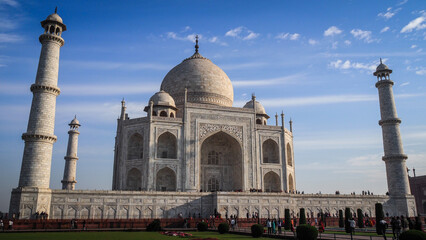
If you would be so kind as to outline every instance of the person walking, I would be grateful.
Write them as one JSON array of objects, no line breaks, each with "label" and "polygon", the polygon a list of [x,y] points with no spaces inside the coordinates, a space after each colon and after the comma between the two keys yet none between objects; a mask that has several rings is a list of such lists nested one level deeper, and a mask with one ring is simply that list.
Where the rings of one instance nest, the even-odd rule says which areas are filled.
[{"label": "person walking", "polygon": [[275,234],[276,232],[276,222],[275,218],[272,222],[272,233]]},{"label": "person walking", "polygon": [[395,221],[395,233],[394,238],[398,240],[399,240],[399,237],[401,233],[401,227],[402,229],[401,221],[398,215]]},{"label": "person walking", "polygon": [[388,227],[388,226],[387,222],[383,219],[381,220],[380,220],[378,224],[380,224],[379,226],[381,229],[382,235],[383,233],[383,238],[386,240],[387,240],[386,235],[386,230]]},{"label": "person walking", "polygon": [[8,228],[9,230],[13,230],[13,221],[11,218],[9,221],[9,224]]},{"label": "person walking", "polygon": [[267,220],[267,224],[268,234],[269,236],[272,232],[272,224],[269,218]]},{"label": "person walking", "polygon": [[4,231],[4,224],[2,219],[0,219],[0,227],[1,231]]},{"label": "person walking", "polygon": [[282,222],[279,218],[278,220],[278,233],[281,234],[282,232]]}]

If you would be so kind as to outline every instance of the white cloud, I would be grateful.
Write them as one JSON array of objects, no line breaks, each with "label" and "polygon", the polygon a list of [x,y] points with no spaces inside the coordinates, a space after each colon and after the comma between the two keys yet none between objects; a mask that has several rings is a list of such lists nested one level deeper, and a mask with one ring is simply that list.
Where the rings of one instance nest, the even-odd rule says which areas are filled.
[{"label": "white cloud", "polygon": [[381,33],[383,33],[389,30],[391,28],[387,26],[383,28],[380,32]]},{"label": "white cloud", "polygon": [[347,40],[345,40],[344,43],[349,46],[350,44],[351,46],[351,41]]},{"label": "white cloud", "polygon": [[13,7],[18,7],[19,5],[18,1],[12,0],[0,0],[0,5],[7,5]]},{"label": "white cloud", "polygon": [[411,45],[410,49],[411,48],[412,49],[417,47],[417,45]]},{"label": "white cloud", "polygon": [[[376,94],[367,95],[369,94],[343,94],[341,95],[334,95],[312,96],[306,96],[290,98],[281,98],[261,99],[259,100],[263,106],[268,107],[277,107],[302,106],[306,106],[343,103],[358,102],[362,102],[377,101],[378,99]],[[396,94],[394,98],[405,98],[422,97],[426,94]],[[237,105],[234,101],[234,105],[238,106]]]},{"label": "white cloud", "polygon": [[68,60],[64,60],[60,62],[62,66],[67,67],[86,69],[90,69],[111,70],[118,70],[116,69],[125,70],[140,70],[144,69],[159,70],[169,70],[174,66],[163,64],[150,63],[144,62],[116,62],[94,61],[78,61]]},{"label": "white cloud", "polygon": [[[196,34],[189,34],[185,36],[179,36],[177,33],[173,32],[167,32],[167,38],[173,39],[175,40],[186,41],[195,42],[195,40]],[[203,36],[199,34],[198,36],[201,40]]]},{"label": "white cloud", "polygon": [[426,19],[425,13],[423,13],[423,16],[417,18],[411,21],[405,26],[402,28],[400,32],[403,33],[411,32],[414,30],[420,30],[426,28],[426,23],[424,23]]},{"label": "white cloud", "polygon": [[332,44],[332,49],[337,49],[338,43],[338,41],[334,41]]},{"label": "white cloud", "polygon": [[388,7],[385,13],[379,13],[378,16],[381,17],[385,18],[387,20],[391,18],[397,13],[401,10],[401,8],[395,9],[393,12],[391,7],[390,6],[389,9]]},{"label": "white cloud", "polygon": [[17,35],[13,34],[0,33],[0,43],[13,43],[18,42],[23,40],[23,38]]},{"label": "white cloud", "polygon": [[242,26],[229,30],[230,31],[226,32],[225,36],[231,37],[235,37],[240,36],[238,35],[242,32],[243,28]]},{"label": "white cloud", "polygon": [[340,60],[333,61],[329,63],[329,67],[342,70],[353,69],[358,69],[363,70],[374,71],[376,68],[376,64],[373,63],[369,64],[355,62],[351,62],[348,60],[344,61],[339,59]]},{"label": "white cloud", "polygon": [[404,0],[400,2],[396,5],[399,6],[403,5],[408,2],[408,0]]},{"label": "white cloud", "polygon": [[319,42],[313,39],[309,39],[308,41],[310,45],[317,45],[318,43]]},{"label": "white cloud", "polygon": [[180,32],[186,32],[191,30],[191,27],[189,26],[185,26],[185,28]]},{"label": "white cloud", "polygon": [[418,75],[426,75],[426,69],[419,69],[421,70],[417,70],[416,73]]},{"label": "white cloud", "polygon": [[256,33],[251,30],[250,30],[243,26],[241,26],[230,30],[225,33],[225,36],[230,37],[238,38],[244,40],[252,40],[256,38],[261,35],[258,33]]},{"label": "white cloud", "polygon": [[282,77],[266,79],[248,80],[235,80],[232,82],[234,87],[239,88],[237,87],[257,86],[265,86],[272,85],[287,84],[294,83],[294,82],[302,80],[305,76],[301,74],[293,74],[295,75],[291,75]]},{"label": "white cloud", "polygon": [[244,36],[243,40],[251,40],[256,38],[260,35],[259,33],[255,33],[251,31],[249,31],[249,33],[245,38]]},{"label": "white cloud", "polygon": [[298,40],[300,36],[300,34],[296,33],[290,34],[292,33],[282,33],[278,34],[275,38],[277,39],[288,40]]},{"label": "white cloud", "polygon": [[324,32],[324,36],[331,36],[338,35],[342,33],[342,30],[341,30],[335,26],[332,26],[330,27],[326,30]]},{"label": "white cloud", "polygon": [[357,39],[362,40],[363,40],[368,43],[375,42],[373,41],[378,41],[377,39],[373,39],[372,36],[372,32],[370,31],[366,31],[359,29],[352,29],[350,33]]},{"label": "white cloud", "polygon": [[405,82],[399,85],[402,86],[400,87],[406,86],[410,84],[410,82]]}]

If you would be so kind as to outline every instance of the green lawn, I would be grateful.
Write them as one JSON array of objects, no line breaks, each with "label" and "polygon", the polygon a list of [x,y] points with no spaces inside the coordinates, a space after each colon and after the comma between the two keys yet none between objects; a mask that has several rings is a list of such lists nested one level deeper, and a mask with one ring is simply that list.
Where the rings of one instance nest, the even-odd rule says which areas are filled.
[{"label": "green lawn", "polygon": [[[97,240],[145,240],[143,239],[152,240],[163,240],[173,239],[177,240],[186,238],[173,237],[165,236],[159,233],[155,232],[54,232],[42,233],[39,232],[35,233],[0,233],[0,239],[5,240],[13,240],[17,239],[21,240],[25,240],[29,239],[34,240],[90,240],[92,239]],[[248,239],[254,239],[249,236],[238,235],[234,234],[221,234],[214,232],[188,232],[194,235],[192,238],[209,238],[207,237],[222,239],[237,239],[241,240]],[[269,238],[257,238],[265,240]]]}]

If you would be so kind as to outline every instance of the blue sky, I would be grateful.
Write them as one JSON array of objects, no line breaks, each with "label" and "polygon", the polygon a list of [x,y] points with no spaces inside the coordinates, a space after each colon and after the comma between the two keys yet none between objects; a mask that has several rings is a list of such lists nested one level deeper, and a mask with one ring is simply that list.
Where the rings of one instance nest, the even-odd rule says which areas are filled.
[{"label": "blue sky", "polygon": [[[296,177],[296,186],[299,191],[330,193],[339,190],[343,193],[366,190],[382,195],[387,191],[381,134],[378,98],[373,72],[381,57],[394,72],[390,77],[395,81],[394,92],[399,116],[402,120],[401,131],[405,151],[409,156],[407,166],[416,169],[417,175],[426,175],[426,61],[426,4],[422,0],[394,1],[103,1],[34,1],[0,0],[0,167],[0,211],[8,211],[11,189],[17,187],[24,143],[20,137],[26,130],[32,95],[28,87],[34,82],[41,45],[37,38],[43,31],[40,24],[58,5],[58,12],[69,30],[62,34],[66,44],[61,48],[59,79],[61,94],[57,99],[57,110],[55,132],[58,138],[53,151],[51,187],[60,189],[66,151],[68,124],[76,113],[82,125],[79,146],[77,169],[77,189],[111,189],[116,120],[120,112],[120,100],[125,97],[131,118],[144,116],[143,108],[152,94],[158,91],[162,80],[169,70],[194,52],[194,34],[200,34],[200,54],[210,59],[227,73],[234,85],[234,106],[241,108],[254,92],[270,116],[284,111],[288,128],[288,119],[293,118]],[[276,124],[273,116],[267,124]]]}]

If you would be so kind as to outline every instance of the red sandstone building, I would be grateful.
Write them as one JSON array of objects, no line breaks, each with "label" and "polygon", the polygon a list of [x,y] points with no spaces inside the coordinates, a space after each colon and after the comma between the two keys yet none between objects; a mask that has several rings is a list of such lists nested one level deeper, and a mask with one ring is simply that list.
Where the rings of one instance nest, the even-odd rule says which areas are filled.
[{"label": "red sandstone building", "polygon": [[409,181],[411,190],[411,194],[414,195],[416,203],[417,213],[421,215],[426,215],[426,175],[421,176],[417,176],[415,175],[415,171],[413,168],[414,177],[409,177]]}]

